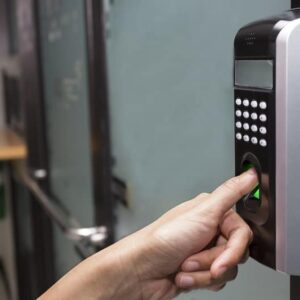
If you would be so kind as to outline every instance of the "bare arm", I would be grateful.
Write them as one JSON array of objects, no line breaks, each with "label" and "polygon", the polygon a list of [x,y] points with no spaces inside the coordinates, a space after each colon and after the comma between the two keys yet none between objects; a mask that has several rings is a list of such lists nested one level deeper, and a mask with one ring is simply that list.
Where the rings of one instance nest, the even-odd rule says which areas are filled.
[{"label": "bare arm", "polygon": [[160,218],[148,226],[85,260],[66,275],[38,299],[43,300],[54,300],[77,299],[92,300],[96,299],[105,300],[111,299],[122,300],[126,299],[135,300],[165,300],[174,298],[177,294],[186,289],[206,288],[213,290],[218,290],[237,276],[237,265],[244,260],[247,255],[247,250],[252,238],[251,230],[244,222],[231,208],[241,197],[252,190],[257,183],[257,177],[254,169],[227,181],[210,194],[201,194],[189,201],[185,202],[166,213]]}]

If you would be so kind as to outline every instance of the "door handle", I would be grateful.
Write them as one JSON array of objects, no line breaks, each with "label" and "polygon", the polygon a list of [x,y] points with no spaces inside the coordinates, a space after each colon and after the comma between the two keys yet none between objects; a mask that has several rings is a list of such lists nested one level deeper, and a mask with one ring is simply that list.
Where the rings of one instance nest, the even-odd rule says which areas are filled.
[{"label": "door handle", "polygon": [[68,239],[74,242],[77,250],[83,258],[87,257],[94,253],[95,248],[104,247],[108,236],[108,231],[106,226],[86,227],[82,227],[78,221],[65,209],[56,201],[42,189],[37,181],[31,177],[24,163],[18,163],[18,173],[22,181],[29,190],[30,190],[52,221],[57,224]]}]

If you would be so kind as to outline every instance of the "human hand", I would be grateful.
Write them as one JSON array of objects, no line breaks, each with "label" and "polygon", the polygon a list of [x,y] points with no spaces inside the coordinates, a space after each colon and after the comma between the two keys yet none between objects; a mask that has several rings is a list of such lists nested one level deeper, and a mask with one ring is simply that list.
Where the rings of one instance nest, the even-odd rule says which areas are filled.
[{"label": "human hand", "polygon": [[207,288],[213,290],[218,290],[223,287],[226,282],[234,279],[237,273],[237,265],[247,257],[247,250],[252,238],[252,232],[245,222],[232,210],[232,206],[243,196],[251,191],[257,185],[257,176],[255,170],[250,170],[245,173],[227,181],[210,194],[201,194],[189,201],[183,203],[168,212],[150,225],[90,257],[73,269],[38,299],[45,300],[59,299],[64,300],[73,299],[82,300],[109,300],[113,299],[118,300],[168,300],[173,298],[180,292],[198,288]]},{"label": "human hand", "polygon": [[[248,226],[231,207],[257,185],[257,176],[255,170],[249,170],[248,172],[227,181],[210,194],[201,194],[192,200],[183,203],[168,212],[152,224],[136,234],[137,238],[143,241],[143,249],[134,264],[143,290],[143,299],[170,299],[183,290],[188,290],[198,288],[207,288],[213,290],[218,290],[223,287],[226,282],[234,279],[237,274],[237,265],[245,260],[247,256],[248,247],[252,240],[252,232]],[[135,234],[130,237],[135,239]]]}]

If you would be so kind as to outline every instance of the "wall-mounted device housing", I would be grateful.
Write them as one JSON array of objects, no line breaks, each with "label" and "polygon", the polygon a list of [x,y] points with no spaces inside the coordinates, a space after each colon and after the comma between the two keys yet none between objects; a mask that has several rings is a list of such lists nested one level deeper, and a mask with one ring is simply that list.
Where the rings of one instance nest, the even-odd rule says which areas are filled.
[{"label": "wall-mounted device housing", "polygon": [[259,177],[259,183],[252,192],[245,196],[237,205],[237,211],[248,222],[254,233],[254,241],[251,247],[251,256],[258,261],[277,270],[293,275],[300,275],[300,128],[299,124],[300,114],[300,10],[294,9],[283,14],[249,24],[240,29],[235,38],[234,85],[235,111],[235,152],[236,174],[255,166]]}]

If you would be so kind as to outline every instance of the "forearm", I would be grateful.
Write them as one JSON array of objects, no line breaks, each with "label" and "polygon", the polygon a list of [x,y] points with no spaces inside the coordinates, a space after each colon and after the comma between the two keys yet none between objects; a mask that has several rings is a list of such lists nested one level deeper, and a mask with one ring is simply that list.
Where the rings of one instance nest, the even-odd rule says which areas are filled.
[{"label": "forearm", "polygon": [[52,300],[57,299],[64,300],[71,299],[86,300],[127,299],[138,300],[142,298],[141,293],[142,286],[138,275],[136,267],[139,262],[142,250],[136,240],[143,240],[142,233],[135,233],[135,235],[140,235],[140,238],[135,238],[133,244],[133,237],[131,236],[117,243],[94,255],[81,263],[62,278],[43,295],[38,300]]},{"label": "forearm", "polygon": [[[227,282],[236,277],[237,265],[244,257],[252,238],[251,230],[247,225],[231,208],[240,198],[240,196],[249,193],[257,184],[257,176],[255,171],[251,169],[245,173],[226,182],[210,194],[201,194],[189,201],[182,203],[145,228],[87,259],[71,271],[40,298],[40,300],[67,300],[71,299],[88,300],[167,300],[172,299],[183,289],[208,288],[214,290],[220,289]],[[217,247],[204,251],[215,239],[220,237],[225,240],[223,248]]]}]

